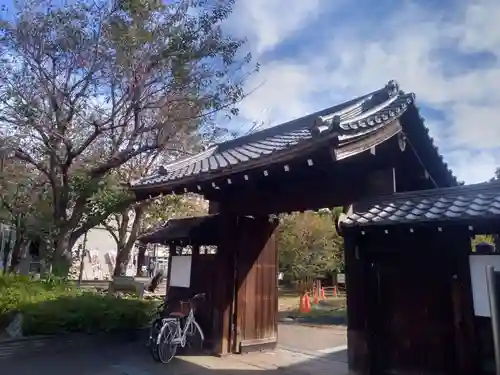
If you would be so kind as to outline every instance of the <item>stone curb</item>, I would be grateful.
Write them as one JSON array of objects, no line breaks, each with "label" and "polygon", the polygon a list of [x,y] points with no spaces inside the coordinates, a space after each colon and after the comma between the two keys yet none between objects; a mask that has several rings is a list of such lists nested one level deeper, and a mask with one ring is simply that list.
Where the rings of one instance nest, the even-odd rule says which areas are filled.
[{"label": "stone curb", "polygon": [[303,327],[318,328],[330,329],[339,328],[347,328],[347,324],[341,324],[337,325],[333,324],[318,324],[302,322],[298,321],[292,322],[281,322],[281,321],[278,323],[285,325],[290,325]]},{"label": "stone curb", "polygon": [[332,321],[317,319],[320,320],[316,322],[312,319],[305,317],[284,316],[277,320],[280,324],[289,325],[295,325],[307,327],[347,327],[347,319],[342,318],[336,319],[335,318],[336,322]]}]

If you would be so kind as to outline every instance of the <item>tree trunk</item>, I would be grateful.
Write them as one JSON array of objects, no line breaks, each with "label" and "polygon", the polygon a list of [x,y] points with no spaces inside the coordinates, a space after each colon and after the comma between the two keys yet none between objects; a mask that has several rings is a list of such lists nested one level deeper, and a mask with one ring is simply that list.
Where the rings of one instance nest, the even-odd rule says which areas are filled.
[{"label": "tree trunk", "polygon": [[129,209],[124,210],[120,215],[121,220],[116,219],[118,226],[117,234],[111,227],[108,226],[108,230],[114,238],[117,243],[117,252],[114,276],[125,275],[129,261],[130,261],[132,249],[133,249],[139,232],[141,220],[144,213],[144,205],[138,205],[134,207],[134,213],[135,213],[132,225],[129,231],[130,215],[131,213]]},{"label": "tree trunk", "polygon": [[138,246],[137,266],[136,272],[136,276],[142,276],[142,266],[145,265],[145,255],[147,248],[148,247],[144,244],[140,243]]},{"label": "tree trunk", "polygon": [[73,262],[73,248],[78,238],[74,236],[70,231],[60,233],[54,240],[54,247],[51,259],[52,269],[53,273],[58,276],[67,277]]},{"label": "tree trunk", "polygon": [[12,227],[9,227],[9,232],[8,236],[7,241],[4,247],[4,252],[3,256],[4,256],[3,262],[4,268],[4,273],[7,274],[10,266],[12,251],[13,236],[13,232]]},{"label": "tree trunk", "polygon": [[127,246],[119,246],[117,250],[116,262],[115,267],[113,274],[113,276],[125,276],[129,261],[131,248]]},{"label": "tree trunk", "polygon": [[21,262],[26,255],[26,243],[23,232],[16,232],[16,239],[12,250],[12,254],[11,263],[9,269],[10,273],[18,273]]}]

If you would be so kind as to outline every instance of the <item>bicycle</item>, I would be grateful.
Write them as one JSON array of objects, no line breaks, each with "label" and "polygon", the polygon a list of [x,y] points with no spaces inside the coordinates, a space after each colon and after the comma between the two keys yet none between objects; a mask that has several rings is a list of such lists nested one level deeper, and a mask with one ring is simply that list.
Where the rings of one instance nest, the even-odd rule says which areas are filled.
[{"label": "bicycle", "polygon": [[[185,303],[189,303],[189,311],[187,315],[182,312],[171,312],[167,318],[158,318],[153,323],[150,332],[150,345],[153,358],[165,364],[167,364],[175,357],[178,347],[184,348],[188,345],[192,347],[194,346],[192,342],[197,333],[199,334],[200,342],[198,350],[202,348],[205,337],[201,328],[195,318],[194,314],[196,308],[194,304],[196,300],[205,298],[206,293],[201,293],[195,295],[187,301],[180,301],[181,305]],[[158,333],[159,326],[161,321],[161,327]]]},{"label": "bicycle", "polygon": [[157,316],[151,325],[149,332],[149,336],[148,341],[146,345],[150,350],[151,354],[156,361],[159,361],[159,349],[157,343],[157,339],[160,333],[161,329],[163,325],[163,320],[162,313],[165,307],[166,302],[162,302],[157,308],[156,315]]}]

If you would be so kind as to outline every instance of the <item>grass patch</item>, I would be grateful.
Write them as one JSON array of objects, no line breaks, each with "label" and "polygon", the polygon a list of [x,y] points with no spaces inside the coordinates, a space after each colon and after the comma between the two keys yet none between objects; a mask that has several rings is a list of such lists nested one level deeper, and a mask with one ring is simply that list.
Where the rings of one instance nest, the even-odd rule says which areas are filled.
[{"label": "grass patch", "polygon": [[297,310],[289,311],[285,313],[281,313],[281,319],[292,318],[295,322],[300,323],[304,323],[314,325],[347,325],[347,314],[346,309],[342,309],[330,310],[311,310],[311,312],[305,313],[301,312]]},{"label": "grass patch", "polygon": [[345,325],[347,322],[347,314],[345,298],[336,298],[321,302],[320,304],[311,306],[311,311],[306,313],[299,310],[298,306],[285,310],[279,312],[279,317],[281,321],[287,318],[291,318],[295,321],[309,324],[320,325]]},{"label": "grass patch", "polygon": [[297,310],[293,311],[292,313],[294,317],[305,318],[315,319],[332,318],[336,319],[337,318],[345,318],[347,312],[345,308],[338,308],[340,309],[329,310],[317,309],[313,309],[309,312],[305,313],[306,312],[301,312]]}]

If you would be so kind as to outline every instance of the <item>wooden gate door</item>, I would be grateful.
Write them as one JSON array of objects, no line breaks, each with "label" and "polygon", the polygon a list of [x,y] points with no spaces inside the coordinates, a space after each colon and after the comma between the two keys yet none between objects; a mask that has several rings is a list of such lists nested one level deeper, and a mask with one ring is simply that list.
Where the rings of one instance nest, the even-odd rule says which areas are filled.
[{"label": "wooden gate door", "polygon": [[418,375],[423,374],[450,375],[454,373],[455,356],[451,275],[448,271],[445,263],[422,255],[413,257],[403,253],[393,253],[391,254],[379,254],[372,260],[369,281],[372,289],[369,294],[374,297],[371,301],[374,315],[369,319],[373,334],[374,346],[373,366],[378,374]]},{"label": "wooden gate door", "polygon": [[235,287],[235,305],[233,319],[233,352],[238,353],[276,347],[277,341],[278,284],[277,286],[278,259],[275,230],[277,223],[272,222],[267,217],[240,218],[238,225],[238,243],[236,260]]}]

